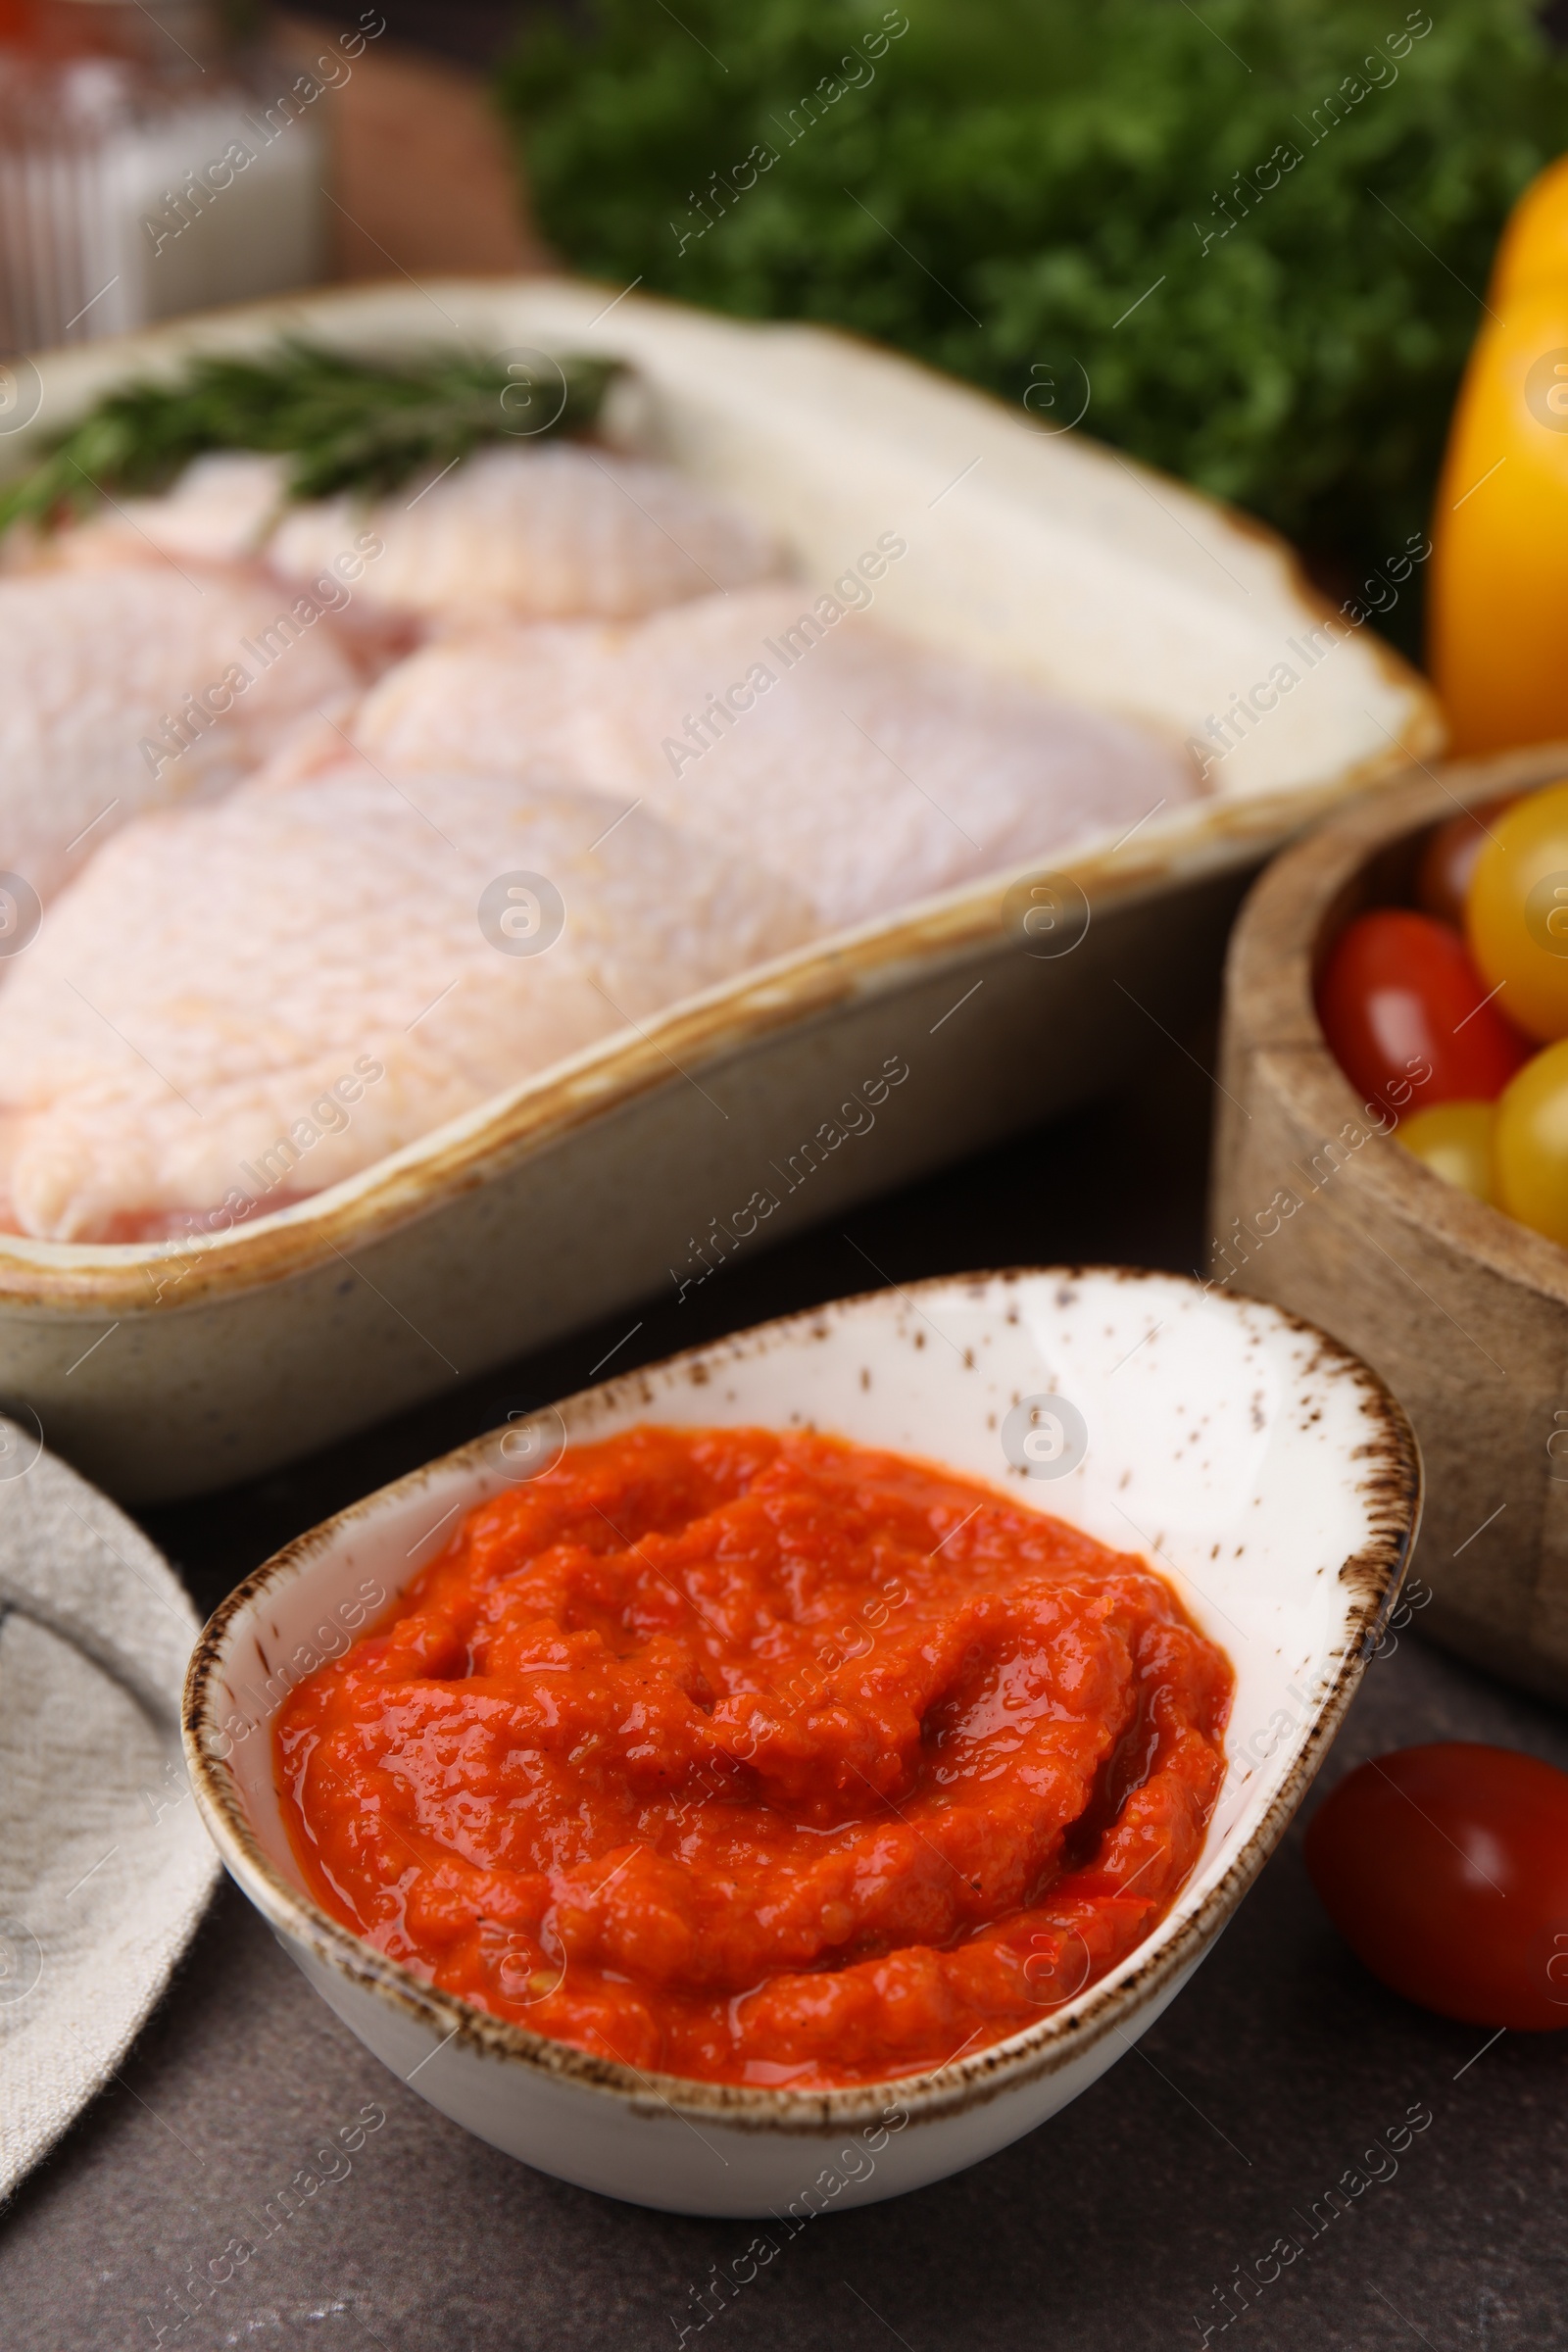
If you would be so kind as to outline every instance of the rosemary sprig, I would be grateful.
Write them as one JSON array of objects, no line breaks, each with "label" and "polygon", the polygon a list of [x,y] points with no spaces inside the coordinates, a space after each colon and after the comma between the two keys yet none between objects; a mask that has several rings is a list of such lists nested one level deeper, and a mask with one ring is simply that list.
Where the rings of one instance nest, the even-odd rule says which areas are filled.
[{"label": "rosemary sprig", "polygon": [[198,357],[175,381],[133,380],[107,394],[27,470],[0,488],[0,535],[24,519],[44,526],[94,511],[102,494],[153,492],[164,488],[192,458],[214,450],[244,450],[290,457],[286,490],[289,500],[314,500],[347,490],[385,494],[424,467],[448,466],[489,440],[577,432],[591,428],[620,363],[596,357],[563,357],[559,373],[436,347],[383,361],[353,357],[290,338],[261,358]]}]

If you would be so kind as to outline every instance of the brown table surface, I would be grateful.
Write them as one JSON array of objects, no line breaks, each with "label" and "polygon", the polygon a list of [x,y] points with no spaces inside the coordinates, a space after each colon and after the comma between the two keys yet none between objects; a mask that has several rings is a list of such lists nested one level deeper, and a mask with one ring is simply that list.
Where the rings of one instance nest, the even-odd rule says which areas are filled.
[{"label": "brown table surface", "polygon": [[[709,2342],[840,2352],[981,2346],[988,2352],[1130,2352],[1225,2340],[1214,2289],[1292,2231],[1307,2248],[1252,2304],[1233,2340],[1251,2346],[1493,2352],[1563,2342],[1568,2037],[1489,2036],[1409,2008],[1363,1974],[1323,1917],[1302,1869],[1298,1824],[1190,1987],[1131,2053],[1069,2110],[1007,2151],[935,2188],[812,2225],[710,2323]],[[241,1897],[224,1886],[164,2003],[122,2070],[0,2219],[0,2345],[4,2352],[117,2352],[165,2346],[385,2346],[385,2352],[674,2347],[696,2314],[691,2290],[749,2242],[746,2224],[676,2218],[616,2204],[531,2172],[463,2133],[389,2076],[319,2002]],[[628,1360],[864,1286],[853,1237],[895,1280],[996,1263],[1117,1260],[1190,1269],[1200,1251],[1208,1090],[1195,1067],[1171,1051],[1127,1097],[1030,1135],[733,1270],[695,1306],[651,1305]],[[349,1499],[498,1419],[501,1405],[569,1392],[622,1329],[622,1318],[316,1459],[221,1496],[144,1514],[204,1607],[284,1540]],[[1568,1723],[1407,1635],[1369,1670],[1319,1787],[1369,1754],[1427,1738],[1494,1739],[1568,1765]],[[343,2178],[325,2186],[221,2285],[193,2283],[335,2128],[373,2101],[387,2117]],[[1323,2196],[1377,2135],[1423,2102],[1433,2119],[1397,2165],[1332,2222]]]}]

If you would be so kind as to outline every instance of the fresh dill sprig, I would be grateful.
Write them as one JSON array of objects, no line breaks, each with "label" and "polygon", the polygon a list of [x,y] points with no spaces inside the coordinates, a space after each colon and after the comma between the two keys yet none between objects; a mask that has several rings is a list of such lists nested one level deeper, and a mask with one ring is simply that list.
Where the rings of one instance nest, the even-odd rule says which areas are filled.
[{"label": "fresh dill sprig", "polygon": [[0,534],[24,520],[43,527],[95,511],[104,495],[151,493],[163,489],[193,457],[220,449],[278,454],[290,459],[285,496],[299,502],[343,492],[387,493],[423,468],[447,466],[488,441],[580,432],[593,425],[620,362],[594,357],[565,357],[543,368],[436,347],[382,360],[356,357],[289,338],[260,358],[199,356],[173,380],[133,379],[105,395],[28,469],[0,488]]}]

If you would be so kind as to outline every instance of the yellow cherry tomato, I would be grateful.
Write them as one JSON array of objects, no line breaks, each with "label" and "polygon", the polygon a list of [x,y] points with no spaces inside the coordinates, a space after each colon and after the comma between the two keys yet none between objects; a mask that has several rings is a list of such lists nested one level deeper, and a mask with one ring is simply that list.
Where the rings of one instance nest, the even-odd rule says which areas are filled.
[{"label": "yellow cherry tomato", "polygon": [[1497,1009],[1528,1035],[1545,1041],[1568,1036],[1568,783],[1567,779],[1529,796],[1487,822],[1490,836],[1477,859],[1466,902],[1465,926],[1473,959],[1490,989],[1498,990]]},{"label": "yellow cherry tomato", "polygon": [[1398,1142],[1445,1181],[1486,1201],[1492,1198],[1491,1176],[1494,1107],[1491,1102],[1456,1101],[1427,1106],[1403,1119],[1396,1130]]},{"label": "yellow cherry tomato", "polygon": [[1512,1217],[1561,1245],[1568,1246],[1568,1039],[1546,1048],[1520,1070],[1498,1100],[1494,1112],[1492,1175],[1494,1202]]}]

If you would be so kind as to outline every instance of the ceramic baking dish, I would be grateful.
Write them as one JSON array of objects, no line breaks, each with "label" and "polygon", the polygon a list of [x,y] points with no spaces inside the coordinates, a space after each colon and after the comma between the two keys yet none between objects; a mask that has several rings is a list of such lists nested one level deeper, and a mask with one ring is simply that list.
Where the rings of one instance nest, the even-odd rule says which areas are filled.
[{"label": "ceramic baking dish", "polygon": [[[1365,626],[1338,625],[1269,533],[1102,448],[850,338],[815,328],[739,323],[607,289],[546,278],[349,290],[260,305],[36,361],[37,415],[0,444],[8,467],[127,369],[170,367],[192,349],[250,350],[290,329],[357,348],[456,339],[482,350],[606,350],[634,366],[618,430],[745,506],[780,535],[804,578],[830,577],[888,529],[909,545],[878,598],[888,623],[1185,738],[1234,739],[1208,772],[1209,797],[1063,859],[1043,903],[1014,870],[808,949],[601,1043],[300,1206],[192,1245],[78,1246],[0,1237],[0,1398],[94,1479],[128,1499],[200,1493],[286,1459],[707,1266],[1050,1115],[1114,1081],[1152,1038],[1208,993],[1245,874],[1310,815],[1435,750],[1442,728],[1425,687]],[[1048,932],[1019,925],[1031,902],[1062,918]],[[13,416],[32,404],[24,367]]]}]

